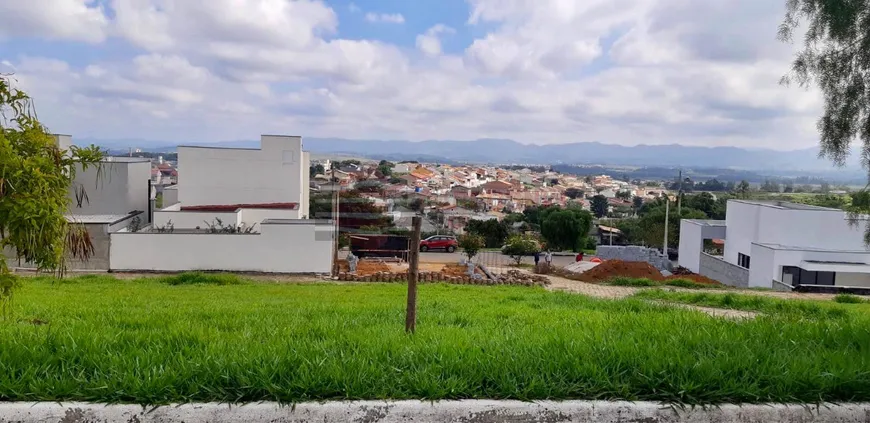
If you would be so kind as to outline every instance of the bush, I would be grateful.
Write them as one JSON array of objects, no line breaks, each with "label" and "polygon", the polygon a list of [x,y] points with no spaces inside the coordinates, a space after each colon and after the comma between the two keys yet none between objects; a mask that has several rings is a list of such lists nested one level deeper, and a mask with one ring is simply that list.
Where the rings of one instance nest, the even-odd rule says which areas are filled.
[{"label": "bush", "polygon": [[833,301],[840,303],[848,303],[852,304],[857,303],[863,303],[867,301],[855,295],[849,294],[839,294],[834,297]]},{"label": "bush", "polygon": [[509,256],[516,261],[516,264],[519,265],[523,257],[534,253],[540,251],[540,247],[537,241],[529,236],[521,235],[515,235],[510,237],[502,249],[502,253]]},{"label": "bush", "polygon": [[170,276],[165,276],[158,279],[162,282],[171,285],[190,285],[197,284],[220,285],[235,285],[243,283],[238,276],[232,274],[193,272],[184,272],[179,274]]},{"label": "bush", "polygon": [[484,248],[485,244],[483,237],[475,234],[467,234],[460,237],[458,241],[459,246],[463,252],[468,258],[470,260],[475,256],[476,256],[481,249]]}]

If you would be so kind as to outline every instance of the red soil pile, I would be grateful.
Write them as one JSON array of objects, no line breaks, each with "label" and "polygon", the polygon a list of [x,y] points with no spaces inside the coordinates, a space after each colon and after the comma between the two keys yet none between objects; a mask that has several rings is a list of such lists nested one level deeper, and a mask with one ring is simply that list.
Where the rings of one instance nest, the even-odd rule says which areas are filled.
[{"label": "red soil pile", "polygon": [[595,267],[578,275],[583,281],[596,283],[603,282],[615,277],[646,278],[656,281],[660,281],[664,279],[659,270],[646,262],[629,262],[618,260],[606,260]]},{"label": "red soil pile", "polygon": [[[467,276],[467,266],[462,265],[458,264],[445,264],[441,270],[444,275],[459,277]],[[475,269],[475,273],[483,275],[483,273],[480,269],[476,267]]]}]

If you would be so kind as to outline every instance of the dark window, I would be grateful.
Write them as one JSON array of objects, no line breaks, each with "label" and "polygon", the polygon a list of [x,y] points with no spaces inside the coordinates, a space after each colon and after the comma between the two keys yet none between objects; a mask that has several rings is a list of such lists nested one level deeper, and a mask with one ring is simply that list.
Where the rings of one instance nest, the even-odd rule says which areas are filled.
[{"label": "dark window", "polygon": [[783,266],[782,275],[783,273],[783,280],[787,279],[784,275],[792,275],[791,282],[792,286],[805,285],[826,285],[831,286],[835,285],[836,276],[835,272],[823,272],[809,271],[793,266]]},{"label": "dark window", "polygon": [[750,268],[750,256],[740,253],[738,253],[738,265],[741,267],[748,269]]}]

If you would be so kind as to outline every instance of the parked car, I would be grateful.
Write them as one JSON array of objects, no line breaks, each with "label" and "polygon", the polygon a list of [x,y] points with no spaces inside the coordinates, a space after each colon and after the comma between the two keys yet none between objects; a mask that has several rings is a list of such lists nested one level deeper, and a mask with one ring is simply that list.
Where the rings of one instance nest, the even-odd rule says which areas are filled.
[{"label": "parked car", "polygon": [[458,247],[458,242],[456,238],[452,236],[436,235],[425,239],[420,242],[420,251],[425,252],[431,250],[442,249],[449,253],[453,253]]}]

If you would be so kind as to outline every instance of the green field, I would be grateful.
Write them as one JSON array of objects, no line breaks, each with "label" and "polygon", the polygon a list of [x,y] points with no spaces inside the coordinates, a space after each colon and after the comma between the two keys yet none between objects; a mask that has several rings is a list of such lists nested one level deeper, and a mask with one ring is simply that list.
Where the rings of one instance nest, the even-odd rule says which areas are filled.
[{"label": "green field", "polygon": [[15,318],[0,324],[0,401],[70,400],[154,404],[195,401],[231,402],[269,400],[288,402],[334,399],[447,399],[466,398],[655,400],[676,403],[870,401],[870,316],[864,304],[825,303],[817,313],[754,304],[766,313],[750,320],[727,320],[638,298],[610,301],[534,288],[451,285],[421,285],[418,331],[413,337],[404,333],[405,286],[398,284],[284,284],[247,282],[225,276],[201,285],[195,277],[119,281],[105,277],[83,277],[56,284],[46,280],[27,280],[14,301]]}]

